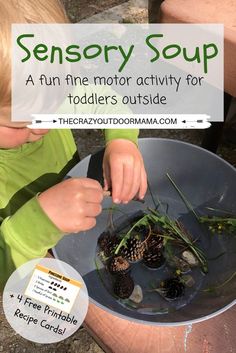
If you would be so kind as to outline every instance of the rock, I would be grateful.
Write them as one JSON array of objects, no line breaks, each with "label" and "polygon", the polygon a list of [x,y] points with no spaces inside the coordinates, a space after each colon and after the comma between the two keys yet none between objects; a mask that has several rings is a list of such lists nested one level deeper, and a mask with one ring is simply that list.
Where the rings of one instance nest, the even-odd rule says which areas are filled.
[{"label": "rock", "polygon": [[131,300],[135,303],[139,303],[142,302],[143,298],[143,294],[142,289],[139,285],[135,285],[134,288],[133,292],[132,293],[129,298]]},{"label": "rock", "polygon": [[168,264],[172,267],[178,269],[176,270],[180,270],[183,273],[190,271],[190,265],[185,261],[181,259],[176,256],[172,256],[167,259]]},{"label": "rock", "polygon": [[182,279],[183,281],[185,286],[190,288],[194,286],[195,282],[195,281],[191,275],[185,275],[181,277],[183,278]]},{"label": "rock", "polygon": [[190,266],[195,267],[193,266],[198,266],[199,263],[197,259],[191,251],[187,250],[183,252],[182,255],[183,260],[187,262]]}]

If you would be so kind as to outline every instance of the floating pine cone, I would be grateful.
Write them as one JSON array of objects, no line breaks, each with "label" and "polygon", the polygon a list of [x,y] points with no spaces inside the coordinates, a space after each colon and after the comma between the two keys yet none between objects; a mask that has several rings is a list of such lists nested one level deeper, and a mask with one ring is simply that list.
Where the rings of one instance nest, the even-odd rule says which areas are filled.
[{"label": "floating pine cone", "polygon": [[132,293],[134,289],[134,283],[132,278],[127,274],[125,275],[120,275],[116,277],[116,280],[114,284],[114,292],[118,297],[122,299],[126,299],[129,298]]},{"label": "floating pine cone", "polygon": [[161,250],[163,247],[163,238],[159,236],[153,236],[147,241],[148,245],[148,248],[156,249],[157,250]]},{"label": "floating pine cone", "polygon": [[177,278],[172,278],[166,280],[161,283],[161,288],[163,291],[164,296],[168,299],[173,300],[178,298],[184,295],[185,289],[185,287],[183,283]]},{"label": "floating pine cone", "polygon": [[104,232],[99,236],[98,240],[98,244],[101,250],[104,250],[104,248],[109,240],[110,240],[111,236],[109,232]]},{"label": "floating pine cone", "polygon": [[105,256],[110,257],[113,253],[118,243],[118,239],[114,236],[113,236],[108,232],[103,232],[100,236],[98,240],[98,244],[100,248],[101,251],[103,251]]},{"label": "floating pine cone", "polygon": [[130,265],[128,261],[126,259],[121,256],[115,256],[109,261],[108,265],[108,269],[111,274],[120,274],[128,272],[129,268],[130,270]]},{"label": "floating pine cone", "polygon": [[163,265],[163,264],[165,261],[165,259],[162,253],[159,249],[154,248],[150,248],[144,252],[143,256],[143,260],[144,264],[150,268],[158,268]]},{"label": "floating pine cone", "polygon": [[132,237],[127,240],[126,245],[121,248],[121,255],[130,261],[136,261],[142,259],[143,257],[144,252],[146,248],[146,243],[136,238]]}]

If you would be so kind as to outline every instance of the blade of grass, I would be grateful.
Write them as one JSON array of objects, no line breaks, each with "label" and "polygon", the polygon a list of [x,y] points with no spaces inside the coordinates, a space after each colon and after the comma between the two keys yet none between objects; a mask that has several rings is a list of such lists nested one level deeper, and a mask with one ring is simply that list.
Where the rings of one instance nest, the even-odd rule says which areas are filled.
[{"label": "blade of grass", "polygon": [[203,292],[211,292],[221,288],[230,282],[236,275],[236,270],[228,279],[219,285],[218,285],[204,289]]},{"label": "blade of grass", "polygon": [[155,199],[153,195],[149,181],[148,179],[147,181],[148,189],[150,193],[152,200],[153,203],[156,210],[158,208],[158,204],[157,206]]},{"label": "blade of grass", "polygon": [[[206,259],[201,249],[200,249],[196,246],[194,244],[177,226],[176,223],[168,218],[166,224],[170,231],[171,231],[183,241],[191,250],[200,262],[203,272],[206,273],[208,272],[208,268]],[[158,212],[149,208],[150,212],[154,213],[154,215],[156,215],[158,222]],[[165,216],[160,216],[163,217]]]},{"label": "blade of grass", "polygon": [[[170,217],[166,213],[166,217],[169,223],[169,228],[171,229],[180,237],[183,242],[185,242],[195,255],[199,261],[201,265],[203,272],[206,273],[208,272],[208,268],[206,259],[203,253],[198,247],[194,246],[193,242],[188,239],[176,226],[174,221],[170,219]],[[187,208],[192,212],[194,216],[197,220],[199,223],[199,218],[197,214],[190,203],[178,187],[174,181],[168,173],[166,175],[184,202]],[[156,213],[156,215],[158,215],[156,211],[149,208],[148,208],[152,213]],[[162,209],[163,209],[163,207],[157,195],[157,199]]]},{"label": "blade of grass", "polygon": [[223,209],[219,209],[211,207],[204,207],[207,209],[211,211],[214,211],[223,213],[234,216],[234,215],[231,211],[227,211]]},{"label": "blade of grass", "polygon": [[210,258],[208,258],[208,261],[215,261],[216,260],[227,253],[225,250],[224,252],[223,252],[219,254],[214,257]]},{"label": "blade of grass", "polygon": [[169,174],[167,173],[166,175],[169,180],[174,187],[185,204],[188,210],[192,212],[194,216],[197,220],[198,222],[199,220],[199,218],[197,214],[194,210],[191,204],[187,199],[183,193],[176,184]]},{"label": "blade of grass", "polygon": [[149,217],[149,215],[147,214],[144,216],[134,224],[122,239],[118,246],[117,247],[115,251],[115,255],[117,255],[120,250],[120,249],[126,242],[130,236],[133,230],[137,227],[144,224],[145,222]]}]

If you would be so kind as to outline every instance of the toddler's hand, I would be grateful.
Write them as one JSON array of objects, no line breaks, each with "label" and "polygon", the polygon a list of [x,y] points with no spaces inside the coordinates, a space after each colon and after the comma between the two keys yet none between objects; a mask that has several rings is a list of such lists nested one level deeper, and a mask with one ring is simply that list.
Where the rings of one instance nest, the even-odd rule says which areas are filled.
[{"label": "toddler's hand", "polygon": [[38,200],[42,208],[51,220],[62,232],[67,233],[84,231],[92,228],[96,225],[96,221],[95,217],[99,215],[102,210],[101,203],[103,199],[103,191],[101,186],[97,181],[86,178],[71,178],[56,185],[43,192],[39,195]]},{"label": "toddler's hand", "polygon": [[113,202],[118,203],[122,202],[127,203],[137,195],[140,199],[144,198],[147,188],[147,178],[142,157],[137,146],[131,141],[123,139],[117,139],[108,143],[105,152],[103,162],[104,184],[105,191],[112,187],[112,194]]}]

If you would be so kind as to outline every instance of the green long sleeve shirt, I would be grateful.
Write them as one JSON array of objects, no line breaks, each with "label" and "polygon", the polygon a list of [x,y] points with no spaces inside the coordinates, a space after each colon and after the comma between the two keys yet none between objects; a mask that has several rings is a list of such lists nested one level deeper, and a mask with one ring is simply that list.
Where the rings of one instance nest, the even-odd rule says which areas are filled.
[{"label": "green long sleeve shirt", "polygon": [[[69,130],[52,130],[40,140],[36,142],[25,144],[18,148],[6,150],[0,149],[0,286],[2,287],[14,269],[31,259],[45,256],[49,248],[54,247],[63,235],[51,221],[44,212],[38,203],[36,195],[61,181],[69,171],[78,161],[78,155],[71,131]],[[116,138],[125,138],[137,142],[138,130],[105,130],[105,138],[107,142]]]}]

